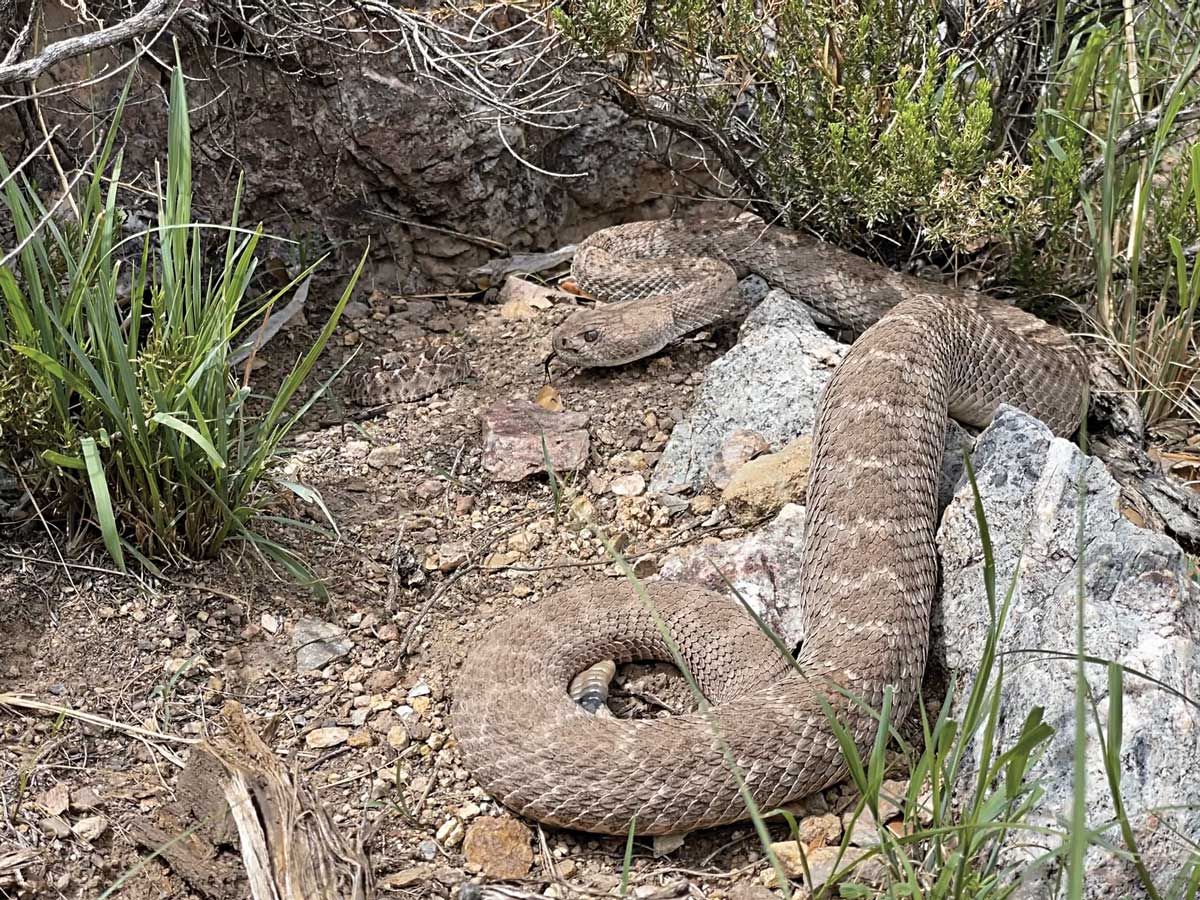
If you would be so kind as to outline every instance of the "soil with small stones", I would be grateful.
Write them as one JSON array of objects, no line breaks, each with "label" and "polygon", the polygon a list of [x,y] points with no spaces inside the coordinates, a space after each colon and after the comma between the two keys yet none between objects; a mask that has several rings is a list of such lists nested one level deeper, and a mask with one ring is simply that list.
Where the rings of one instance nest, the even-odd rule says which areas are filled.
[{"label": "soil with small stones", "polygon": [[[366,846],[378,881],[402,897],[455,897],[463,883],[488,883],[464,858],[463,837],[479,819],[510,815],[483,792],[462,765],[447,716],[459,666],[469,648],[492,624],[581,580],[619,577],[593,533],[567,513],[572,504],[590,503],[596,519],[646,574],[678,547],[740,535],[708,501],[672,511],[643,496],[614,496],[609,486],[623,474],[650,471],[709,362],[733,341],[732,329],[687,341],[648,361],[609,371],[553,370],[553,383],[565,408],[590,415],[591,464],[583,473],[565,474],[558,502],[546,477],[496,484],[481,467],[480,412],[495,400],[538,395],[550,329],[572,311],[567,301],[511,319],[500,307],[476,302],[392,298],[378,293],[350,309],[312,381],[327,378],[350,352],[361,350],[347,371],[365,367],[375,353],[452,343],[468,352],[476,379],[430,399],[363,418],[341,400],[338,382],[309,413],[282,466],[286,477],[318,489],[338,532],[280,530],[273,535],[299,549],[327,585],[327,600],[302,589],[248,551],[141,579],[119,574],[94,547],[69,548],[34,520],[0,539],[0,690],[113,720],[119,727],[15,707],[0,707],[0,867],[6,852],[30,850],[33,861],[0,875],[0,897],[97,897],[118,881],[126,898],[198,897],[180,875],[133,843],[129,824],[170,802],[189,739],[204,735],[226,699],[238,700],[254,720],[275,725],[272,747],[306,778],[349,837],[369,822],[375,829]],[[635,897],[769,898],[764,855],[752,827],[743,825],[690,834],[678,849],[658,857],[651,841],[635,841],[629,891]],[[625,841],[532,826],[533,866],[509,886],[550,897],[619,895]],[[630,667],[621,673],[613,706],[619,714],[666,715],[683,700],[656,668]],[[316,671],[297,671],[293,631],[306,618],[331,624],[345,632],[350,651]],[[251,381],[266,391],[321,325],[313,321],[294,323],[264,349]],[[279,497],[276,513],[327,528],[319,506]],[[837,789],[807,801],[798,812],[842,811],[847,801]],[[162,740],[130,732],[125,725],[163,734]]]}]

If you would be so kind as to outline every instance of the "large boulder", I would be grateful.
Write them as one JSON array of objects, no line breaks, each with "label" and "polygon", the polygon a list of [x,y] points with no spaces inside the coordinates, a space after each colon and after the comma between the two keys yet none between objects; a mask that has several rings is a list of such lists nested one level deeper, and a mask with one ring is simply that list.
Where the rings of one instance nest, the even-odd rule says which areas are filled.
[{"label": "large boulder", "polygon": [[819,398],[833,370],[848,349],[818,329],[807,307],[783,291],[771,290],[742,324],[738,344],[710,366],[688,417],[676,426],[653,475],[649,490],[659,492],[700,487],[727,438],[737,430],[757,432],[777,450],[796,436],[810,432]]},{"label": "large boulder", "polygon": [[[1070,817],[1075,737],[1075,650],[1080,566],[1082,570],[1084,642],[1087,655],[1125,666],[1123,730],[1120,757],[1120,792],[1145,863],[1163,889],[1182,869],[1187,856],[1178,836],[1200,842],[1200,593],[1193,564],[1174,541],[1134,525],[1119,512],[1120,488],[1099,460],[1085,455],[1071,442],[1055,438],[1040,421],[1005,407],[979,438],[972,458],[993,549],[1000,600],[1015,576],[1016,587],[998,647],[1006,654],[995,739],[996,747],[1012,747],[1028,712],[1038,706],[1055,733],[1032,771],[1043,792],[1027,823],[1059,830]],[[944,514],[938,540],[943,570],[942,598],[935,608],[933,658],[958,676],[957,696],[966,698],[977,676],[990,626],[979,531],[970,486],[963,485]],[[1090,699],[1086,724],[1087,821],[1116,846],[1123,842],[1113,820],[1113,801],[1103,766],[1103,737],[1097,733]],[[1086,896],[1097,898],[1142,896],[1133,865],[1094,844],[1087,854]],[[1089,691],[1107,735],[1110,705],[1107,666],[1093,662],[1084,666]],[[1004,851],[1010,862],[1027,864],[1043,854],[1036,845],[1054,841],[1017,830],[1009,836]],[[1025,896],[1047,897],[1054,868],[1022,866]]]}]

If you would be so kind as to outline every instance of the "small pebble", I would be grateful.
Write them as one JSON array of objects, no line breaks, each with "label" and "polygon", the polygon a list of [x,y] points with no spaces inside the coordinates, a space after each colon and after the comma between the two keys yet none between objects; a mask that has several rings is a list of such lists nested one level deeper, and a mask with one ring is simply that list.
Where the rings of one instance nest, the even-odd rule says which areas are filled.
[{"label": "small pebble", "polygon": [[464,827],[461,821],[456,818],[451,818],[442,824],[438,829],[435,836],[437,841],[447,847],[455,847],[463,840],[464,834]]},{"label": "small pebble", "polygon": [[613,479],[610,485],[610,490],[614,495],[624,497],[633,497],[640,496],[646,489],[646,479],[639,473],[635,472]]}]

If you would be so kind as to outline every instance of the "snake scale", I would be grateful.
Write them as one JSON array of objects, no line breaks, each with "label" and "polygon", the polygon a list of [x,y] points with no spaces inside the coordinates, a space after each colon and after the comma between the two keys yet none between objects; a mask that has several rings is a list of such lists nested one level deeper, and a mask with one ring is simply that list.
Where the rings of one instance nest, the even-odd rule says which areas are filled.
[{"label": "snake scale", "polygon": [[[489,794],[519,813],[553,825],[623,835],[633,821],[641,834],[678,833],[747,817],[731,760],[761,810],[835,784],[846,772],[825,704],[864,749],[875,735],[877,722],[847,695],[879,709],[891,685],[893,720],[906,714],[916,695],[926,661],[930,612],[937,579],[936,486],[948,414],[968,425],[984,426],[1002,401],[1035,414],[1062,436],[1076,429],[1086,385],[1082,357],[1063,331],[1001,302],[896,273],[809,237],[755,224],[652,222],[610,228],[593,234],[577,251],[572,273],[584,291],[617,301],[573,314],[553,335],[555,350],[566,362],[586,366],[619,364],[653,353],[673,339],[724,317],[736,303],[736,280],[749,270],[861,335],[831,377],[817,416],[802,557],[801,607],[806,636],[792,668],[746,614],[727,597],[685,584],[649,584],[647,606],[627,581],[581,585],[515,614],[490,632],[468,655],[455,690],[454,727],[465,763]],[[659,719],[623,720],[591,715],[568,698],[566,687],[576,673],[603,659],[671,661],[671,653],[650,607],[656,611],[710,704],[709,710]]]}]

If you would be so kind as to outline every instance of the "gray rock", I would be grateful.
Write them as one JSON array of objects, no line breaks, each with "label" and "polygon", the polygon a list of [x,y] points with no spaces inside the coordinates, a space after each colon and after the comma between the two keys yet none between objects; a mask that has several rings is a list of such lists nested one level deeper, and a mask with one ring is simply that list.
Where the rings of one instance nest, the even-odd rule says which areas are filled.
[{"label": "gray rock", "polygon": [[[1002,649],[1027,651],[1007,657],[996,744],[1011,748],[1029,711],[1040,706],[1055,733],[1033,772],[1046,792],[1034,808],[1031,824],[1061,829],[1070,816],[1074,735],[1074,661],[1046,655],[1075,653],[1079,508],[1078,479],[1084,478],[1083,543],[1086,653],[1141,672],[1192,698],[1200,697],[1200,592],[1183,551],[1169,538],[1136,527],[1117,511],[1120,489],[1099,460],[1083,456],[1071,442],[1055,439],[1039,421],[1004,407],[979,439],[972,456],[996,559],[998,593],[1002,596],[1018,567],[1021,575],[1000,643]],[[1125,675],[1121,790],[1145,862],[1162,890],[1177,873],[1187,855],[1173,830],[1193,841],[1200,840],[1200,709],[1149,679]],[[976,676],[989,626],[980,540],[969,486],[963,486],[946,511],[939,535],[943,572],[942,600],[935,610],[933,657],[959,674],[960,697],[966,697]],[[1087,853],[1086,897],[1143,896],[1131,864],[1094,847]],[[1102,766],[1102,748],[1089,712],[1087,731],[1087,816],[1090,827],[1112,820],[1112,802]],[[1006,842],[1005,859],[1022,866],[1026,897],[1048,896],[1054,871],[1029,871],[1028,864],[1042,849],[1029,848],[1028,834],[1017,831]],[[1106,729],[1108,698],[1106,666],[1088,665],[1085,673]],[[1109,841],[1121,845],[1115,825],[1104,832]]]},{"label": "gray rock", "polygon": [[[739,282],[739,290],[747,304],[758,303],[742,325],[738,343],[710,367],[688,417],[676,426],[650,481],[649,492],[669,496],[684,489],[698,489],[713,473],[722,473],[722,449],[737,431],[754,432],[764,437],[775,451],[799,435],[810,433],[822,391],[849,346],[835,341],[818,328],[810,308],[781,290],[766,291],[766,282],[753,274]],[[948,436],[939,493],[940,507],[947,505],[962,474],[962,447],[970,445],[971,437],[953,421]]]},{"label": "gray rock", "polygon": [[553,412],[526,400],[499,400],[485,411],[482,419],[483,467],[499,481],[519,481],[535,473],[546,473],[546,456],[556,474],[582,469],[588,461],[590,441],[587,429],[588,415],[578,412]]},{"label": "gray rock", "polygon": [[337,626],[320,620],[309,618],[302,618],[296,622],[292,638],[292,644],[295,649],[298,670],[318,670],[349,653],[353,646],[353,641]]},{"label": "gray rock", "polygon": [[736,430],[757,431],[776,448],[811,429],[818,397],[847,348],[819,331],[805,305],[780,290],[772,290],[743,323],[738,344],[710,366],[689,416],[676,426],[652,477],[650,492],[667,492],[682,485],[699,488],[726,438]]}]

